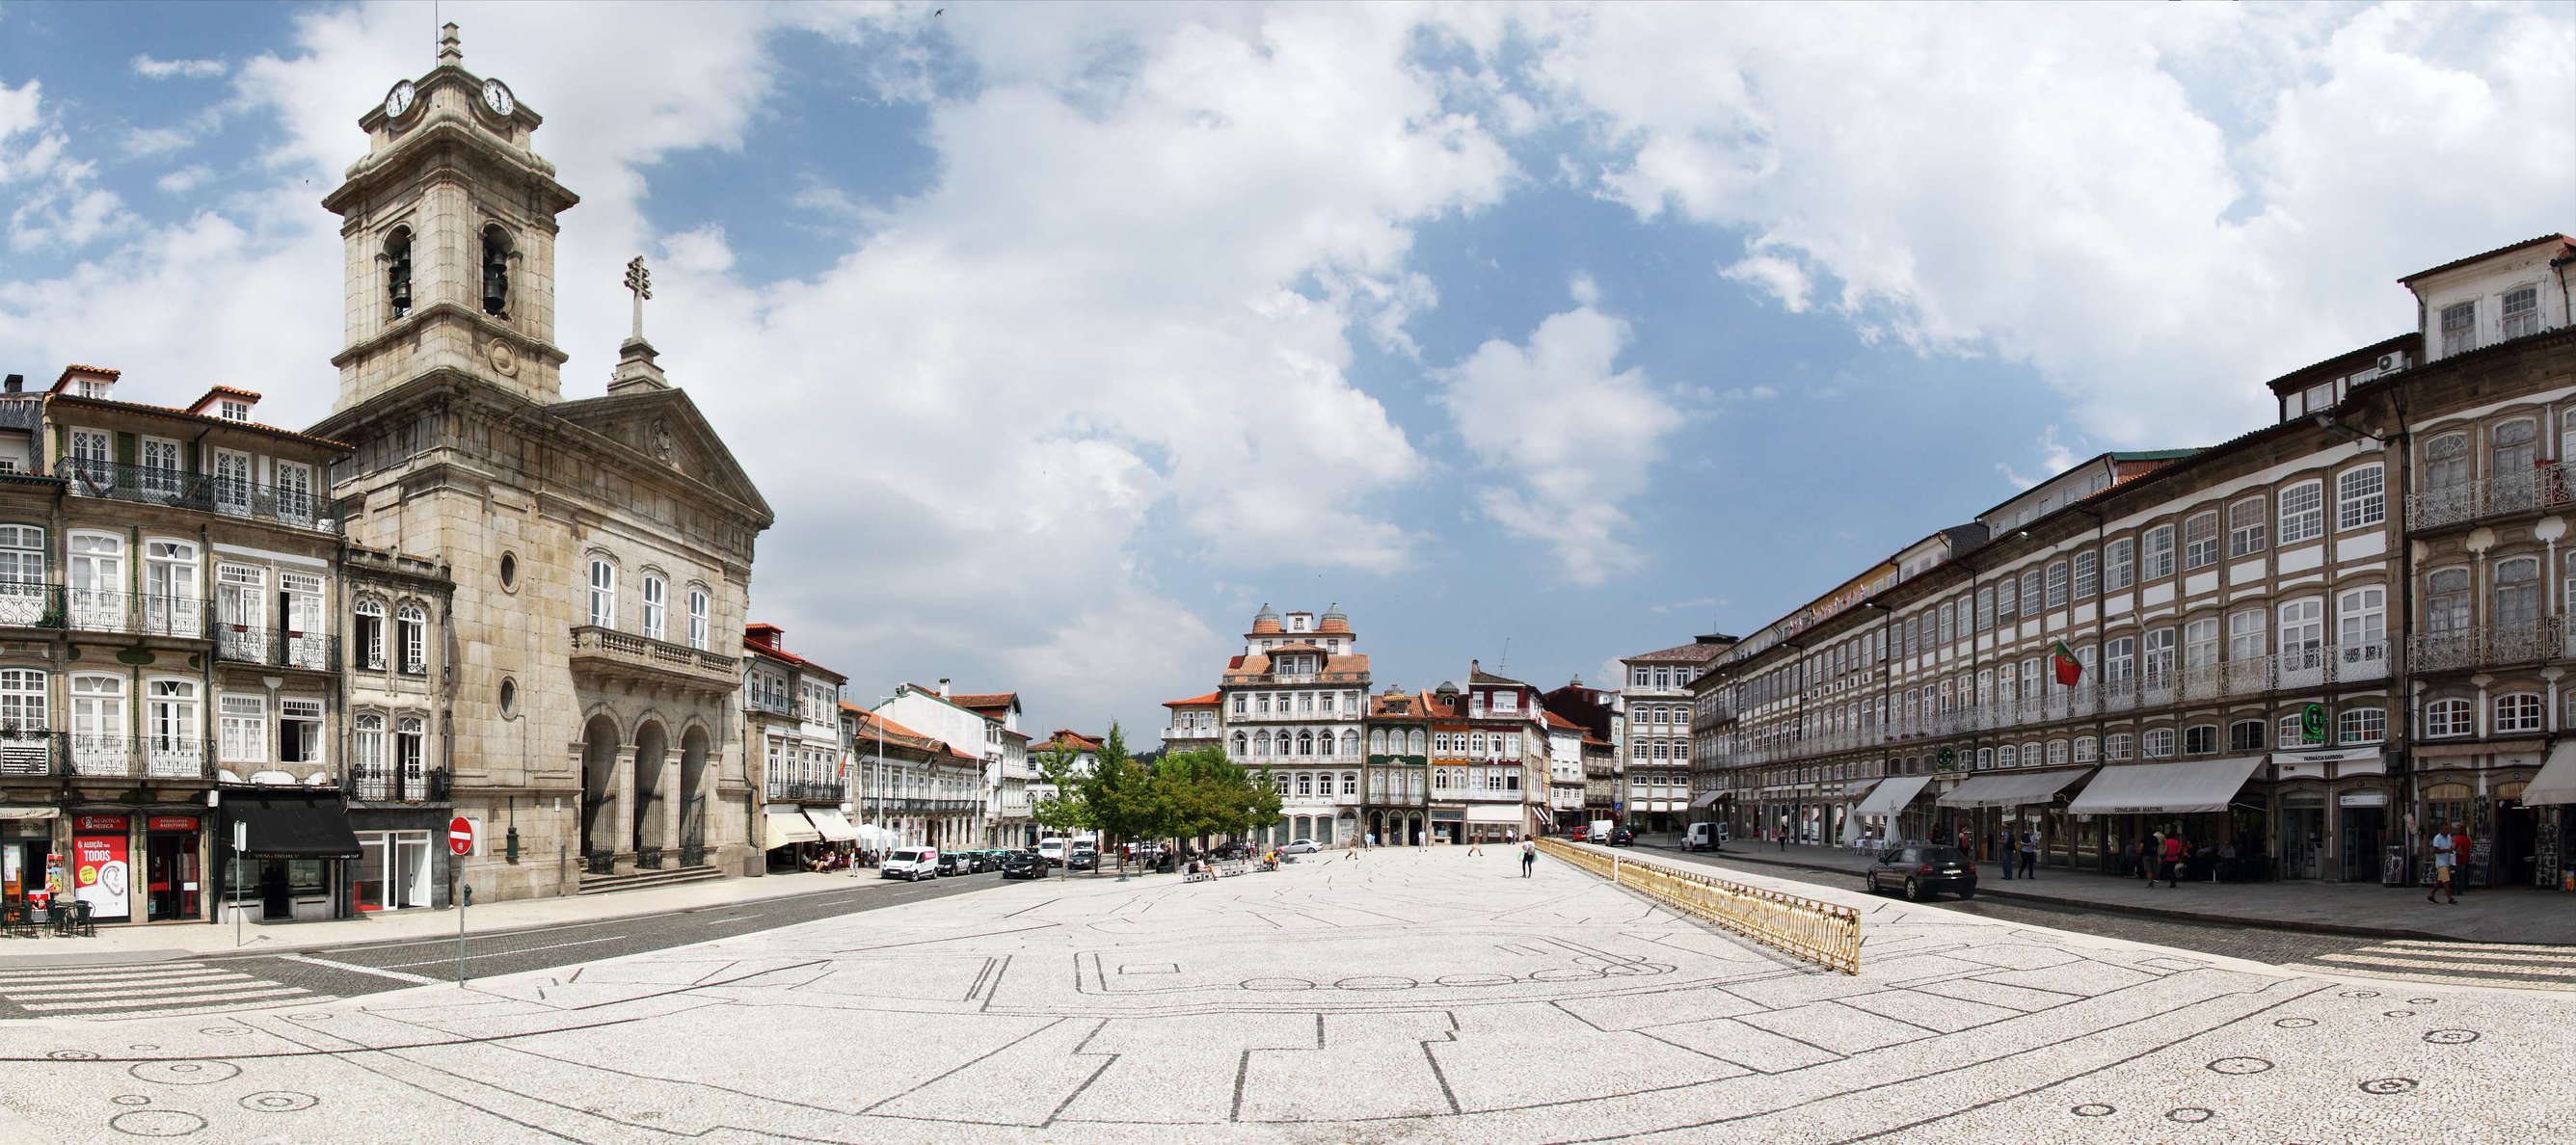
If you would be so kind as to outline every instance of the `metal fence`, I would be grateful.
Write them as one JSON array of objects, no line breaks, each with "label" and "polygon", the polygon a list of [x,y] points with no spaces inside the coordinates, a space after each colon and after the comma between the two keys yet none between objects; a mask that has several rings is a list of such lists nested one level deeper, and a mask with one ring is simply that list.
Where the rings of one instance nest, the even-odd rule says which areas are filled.
[{"label": "metal fence", "polygon": [[1543,852],[1641,892],[1659,902],[1795,956],[1847,974],[1858,974],[1861,944],[1858,910],[1582,847],[1551,838],[1539,838],[1538,845]]}]

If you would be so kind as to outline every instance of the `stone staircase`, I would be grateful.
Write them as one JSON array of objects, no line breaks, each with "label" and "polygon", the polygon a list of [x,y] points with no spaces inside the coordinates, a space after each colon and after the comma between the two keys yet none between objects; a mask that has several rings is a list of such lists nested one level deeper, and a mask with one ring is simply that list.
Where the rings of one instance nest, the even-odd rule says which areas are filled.
[{"label": "stone staircase", "polygon": [[657,870],[643,870],[621,875],[583,875],[578,893],[584,896],[661,887],[719,878],[723,875],[714,865],[675,867]]}]

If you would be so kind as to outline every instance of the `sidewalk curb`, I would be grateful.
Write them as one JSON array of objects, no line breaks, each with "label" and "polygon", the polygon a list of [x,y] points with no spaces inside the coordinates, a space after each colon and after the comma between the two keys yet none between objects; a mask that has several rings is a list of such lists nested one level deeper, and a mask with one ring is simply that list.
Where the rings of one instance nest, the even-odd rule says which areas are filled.
[{"label": "sidewalk curb", "polygon": [[[1981,880],[1976,889],[1977,896],[2010,901],[2020,901],[2081,911],[2091,911],[2219,925],[2298,932],[2334,934],[2370,938],[2386,938],[2453,942],[2462,940],[2442,933],[2407,929],[2366,927],[2337,924],[2259,920],[2233,915],[2091,901],[2017,891],[1998,891]],[[1754,863],[1850,877],[1856,873],[1843,868],[1792,860],[1768,858],[1749,852],[1728,852],[1722,850],[1710,853]]]}]

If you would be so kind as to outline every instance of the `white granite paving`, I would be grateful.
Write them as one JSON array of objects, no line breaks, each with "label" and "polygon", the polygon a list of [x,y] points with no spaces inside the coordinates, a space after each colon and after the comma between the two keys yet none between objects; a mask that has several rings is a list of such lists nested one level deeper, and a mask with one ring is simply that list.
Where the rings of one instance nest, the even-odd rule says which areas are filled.
[{"label": "white granite paving", "polygon": [[1276,873],[1192,885],[1165,878],[1022,884],[555,971],[227,1017],[0,1023],[0,1140],[105,1141],[164,1135],[208,1141],[1262,1141],[1545,1142],[1634,1138],[1676,1141],[2534,1141],[2576,1137],[2567,1062],[2576,1061],[2576,999],[2550,994],[2311,977],[2174,950],[2002,923],[1783,880],[1759,880],[1866,907],[1864,974],[1833,975],[1722,935],[1552,861],[1522,881],[1513,856],[1382,850],[1363,859],[1319,856]]}]

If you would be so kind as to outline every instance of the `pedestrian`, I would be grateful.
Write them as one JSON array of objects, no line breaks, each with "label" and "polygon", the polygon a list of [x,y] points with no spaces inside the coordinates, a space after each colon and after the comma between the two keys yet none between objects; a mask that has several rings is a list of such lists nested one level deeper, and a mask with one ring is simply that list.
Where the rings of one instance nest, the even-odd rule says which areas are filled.
[{"label": "pedestrian", "polygon": [[1481,839],[1481,833],[1471,832],[1470,834],[1468,854],[1472,856],[1481,855],[1480,843]]},{"label": "pedestrian", "polygon": [[2164,840],[2162,857],[2168,889],[2177,889],[2188,848],[2178,833]]},{"label": "pedestrian", "polygon": [[2160,830],[2142,839],[2137,855],[2139,868],[2143,874],[2146,888],[2152,889],[2155,884],[2158,861],[2165,838]]},{"label": "pedestrian", "polygon": [[2025,830],[2022,835],[2020,851],[2021,863],[2021,878],[2027,881],[2035,878],[2036,857],[2039,849],[2039,838],[2035,832]]},{"label": "pedestrian", "polygon": [[1536,848],[1533,840],[1524,839],[1520,845],[1521,851],[1520,855],[1523,879],[1529,878],[1535,862],[1536,854]]},{"label": "pedestrian", "polygon": [[2014,878],[2019,856],[2019,842],[2015,834],[2008,829],[2003,834],[2001,863],[2004,880],[2009,881]]},{"label": "pedestrian", "polygon": [[2459,837],[2455,832],[2437,827],[2431,845],[2435,866],[2434,885],[2427,895],[2427,902],[2437,902],[2436,893],[2447,893],[2449,904],[2457,905],[2456,889],[2459,881],[2456,865]]},{"label": "pedestrian", "polygon": [[2466,861],[2472,857],[2474,847],[2470,833],[2463,822],[2455,820],[2451,824],[2454,847],[2455,866],[2452,890],[2453,896],[2465,889],[2470,870]]}]

